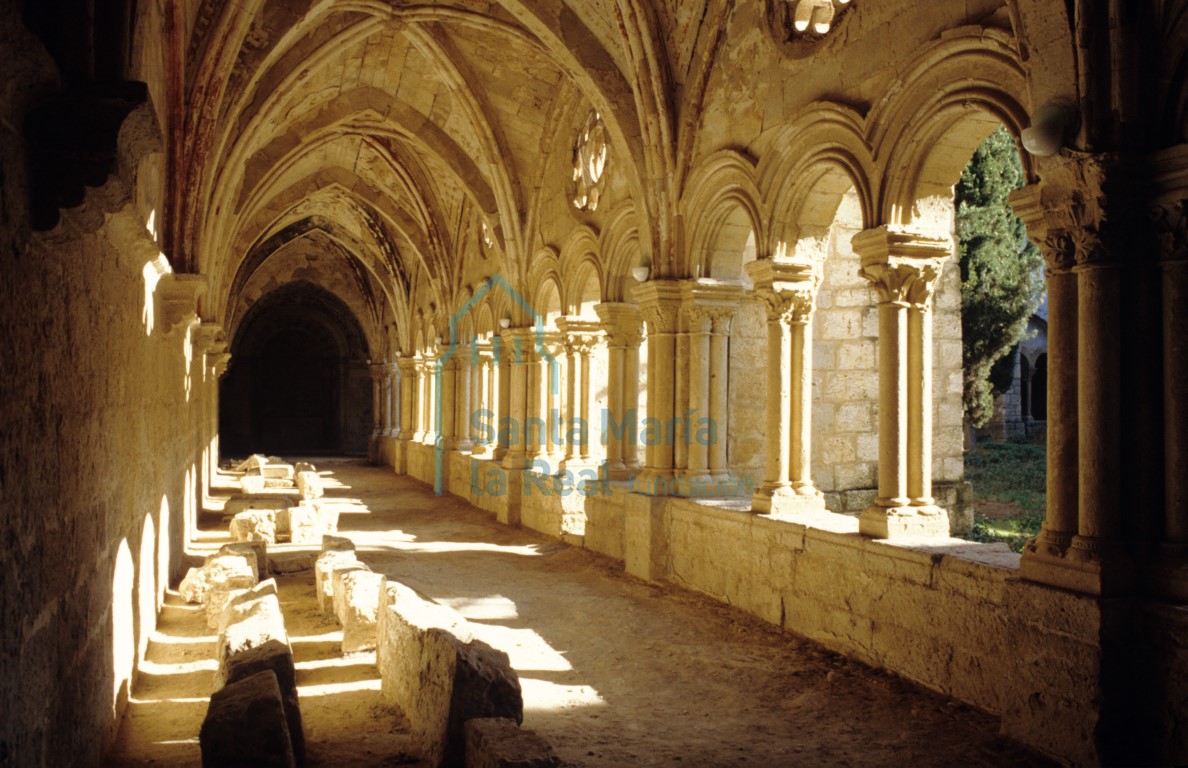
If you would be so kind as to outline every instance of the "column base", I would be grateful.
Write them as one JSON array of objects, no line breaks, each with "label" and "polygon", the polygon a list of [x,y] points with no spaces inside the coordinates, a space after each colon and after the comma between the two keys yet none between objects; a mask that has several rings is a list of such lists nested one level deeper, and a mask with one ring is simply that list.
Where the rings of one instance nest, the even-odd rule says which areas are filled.
[{"label": "column base", "polygon": [[[1052,554],[1049,549],[1028,547],[1023,553],[1020,563],[1020,575],[1023,579],[1080,593],[1104,597],[1121,595],[1133,591],[1136,582],[1134,566],[1117,543],[1104,544],[1100,541],[1077,536],[1072,538],[1072,544],[1063,556]],[[1188,571],[1184,583],[1188,588]]]},{"label": "column base", "polygon": [[825,509],[823,495],[810,484],[788,485],[778,485],[764,484],[753,493],[752,500],[752,512],[775,515],[786,514],[793,514],[797,512],[820,511]]},{"label": "column base", "polygon": [[1062,558],[1072,542],[1072,533],[1054,531],[1048,528],[1045,522],[1040,534],[1028,542],[1024,549],[1024,553],[1037,553],[1043,556],[1054,558]]},{"label": "column base", "polygon": [[921,538],[948,538],[950,534],[949,518],[947,510],[937,506],[911,506],[885,507],[877,504],[866,509],[859,518],[859,533],[865,536],[882,539]]},{"label": "column base", "polygon": [[673,496],[680,495],[678,481],[673,475],[671,470],[665,471],[659,471],[652,469],[645,469],[634,478],[632,485],[632,492],[648,496]]}]

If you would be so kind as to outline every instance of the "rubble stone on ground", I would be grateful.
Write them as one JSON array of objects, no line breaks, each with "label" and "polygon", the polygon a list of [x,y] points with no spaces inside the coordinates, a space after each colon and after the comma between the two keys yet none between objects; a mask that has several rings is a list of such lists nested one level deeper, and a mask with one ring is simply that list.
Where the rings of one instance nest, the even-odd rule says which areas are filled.
[{"label": "rubble stone on ground", "polygon": [[303,765],[305,758],[304,731],[300,711],[293,655],[289,645],[278,640],[271,640],[261,645],[238,653],[227,661],[226,684],[231,685],[262,671],[271,670],[276,676],[284,708],[295,759],[298,766]]}]

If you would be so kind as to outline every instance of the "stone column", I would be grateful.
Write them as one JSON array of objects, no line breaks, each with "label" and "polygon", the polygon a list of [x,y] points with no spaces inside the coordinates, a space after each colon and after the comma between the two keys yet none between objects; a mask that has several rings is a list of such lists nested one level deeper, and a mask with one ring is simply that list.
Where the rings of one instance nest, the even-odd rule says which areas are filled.
[{"label": "stone column", "polygon": [[1188,400],[1184,395],[1185,384],[1188,380],[1188,200],[1180,199],[1161,206],[1157,212],[1158,228],[1162,236],[1161,283],[1163,315],[1163,363],[1164,453],[1164,548],[1170,558],[1181,563],[1188,558],[1188,470]]},{"label": "stone column", "polygon": [[923,465],[931,458],[931,418],[923,411],[931,409],[931,354],[923,349],[930,338],[932,289],[953,249],[952,236],[915,233],[884,226],[858,233],[853,239],[854,249],[861,259],[861,275],[872,283],[879,297],[880,446],[878,498],[860,517],[860,532],[880,539],[910,536],[947,537],[950,531],[947,512],[931,503],[930,471]]},{"label": "stone column", "polygon": [[388,410],[391,414],[391,437],[398,440],[402,431],[402,423],[400,419],[402,408],[402,386],[400,386],[400,366],[398,362],[387,365],[387,378],[391,385],[388,389]]},{"label": "stone column", "polygon": [[425,423],[424,444],[429,445],[435,445],[440,433],[440,425],[438,421],[437,402],[439,395],[439,385],[441,378],[441,373],[436,355],[426,356],[424,374],[426,380],[424,389],[425,401],[424,407]]},{"label": "stone column", "polygon": [[437,409],[439,416],[439,440],[444,451],[451,451],[456,450],[458,445],[455,416],[456,416],[459,385],[459,354],[455,353],[450,359],[439,362],[440,388],[438,392],[441,399]]},{"label": "stone column", "polygon": [[1046,424],[1046,514],[1041,533],[1025,547],[1020,570],[1035,576],[1036,559],[1063,558],[1077,529],[1078,510],[1077,339],[1078,296],[1077,279],[1073,272],[1073,240],[1069,230],[1049,228],[1040,185],[1033,185],[1016,191],[1011,198],[1012,207],[1026,225],[1029,238],[1040,246],[1045,257],[1048,294],[1048,346]]},{"label": "stone column", "polygon": [[393,427],[392,421],[393,417],[393,411],[391,407],[392,391],[391,365],[384,362],[382,374],[382,392],[381,397],[382,401],[381,406],[383,413],[381,432],[381,437],[389,437],[392,435]]},{"label": "stone column", "polygon": [[401,400],[400,413],[400,440],[406,443],[418,439],[415,435],[416,427],[415,423],[416,409],[417,364],[415,359],[410,357],[402,357],[397,364],[401,372],[400,383],[400,396]]},{"label": "stone column", "polygon": [[592,414],[590,407],[592,392],[591,369],[591,355],[603,339],[600,322],[562,317],[558,324],[563,334],[566,357],[567,378],[566,417],[563,427],[565,447],[565,459],[561,466],[566,469],[591,467],[595,459],[590,445],[597,435],[601,434],[600,426],[601,414]]},{"label": "stone column", "polygon": [[525,466],[529,455],[528,432],[525,424],[528,412],[528,347],[533,341],[532,328],[506,329],[502,334],[503,368],[507,373],[501,377],[500,386],[507,382],[506,392],[502,396],[502,402],[507,403],[507,411],[501,411],[501,419],[505,415],[509,421],[508,444],[504,446],[501,432],[500,448],[504,465],[507,469],[520,469]]},{"label": "stone column", "polygon": [[[717,430],[717,439],[711,443],[709,453],[709,468],[711,477],[720,486],[730,483],[727,448],[729,431],[729,343],[734,309],[714,315],[710,356],[710,417]],[[811,412],[811,402],[804,413]],[[811,385],[807,393],[811,401]],[[811,354],[806,358],[811,362]]]},{"label": "stone column", "polygon": [[822,498],[811,481],[811,380],[812,370],[810,325],[820,277],[812,261],[800,259],[765,259],[747,264],[747,270],[755,285],[755,294],[764,303],[768,322],[767,428],[764,482],[753,494],[752,509],[757,512],[780,514],[824,509]]},{"label": "stone column", "polygon": [[413,374],[410,387],[412,400],[409,411],[413,432],[410,440],[419,443],[423,442],[425,434],[425,401],[426,363],[422,357],[412,359],[411,366]]},{"label": "stone column", "polygon": [[458,348],[455,357],[457,367],[455,384],[453,425],[454,449],[461,452],[467,453],[473,451],[473,444],[470,433],[470,428],[472,381],[470,359],[472,354],[470,346]]},{"label": "stone column", "polygon": [[[694,305],[686,307],[685,318],[688,352],[687,377],[679,377],[687,382],[687,410],[679,417],[689,416],[685,442],[687,446],[682,477],[682,486],[686,495],[705,495],[699,489],[708,486],[711,480],[709,472],[709,446],[706,441],[698,439],[698,421],[710,418],[710,352],[713,321],[710,307]],[[726,436],[718,434],[717,441],[724,441]]]},{"label": "stone column", "polygon": [[644,468],[635,480],[634,489],[639,493],[658,496],[669,495],[674,492],[674,449],[671,426],[674,418],[676,363],[676,341],[678,316],[681,300],[680,283],[668,280],[654,280],[640,285],[636,290],[643,318],[647,326],[648,405]]},{"label": "stone column", "polygon": [[373,429],[369,439],[368,455],[370,462],[374,464],[379,462],[379,440],[383,437],[384,425],[384,389],[386,378],[386,365],[378,363],[369,364],[369,371],[371,376],[372,384]]},{"label": "stone column", "polygon": [[548,429],[550,405],[553,395],[556,362],[550,350],[552,339],[544,340],[538,330],[530,329],[525,339],[526,353],[526,379],[527,403],[524,426],[527,459],[529,463],[541,462],[551,467],[551,462]]},{"label": "stone column", "polygon": [[606,336],[608,349],[608,394],[606,419],[599,415],[603,431],[609,475],[614,480],[625,480],[638,465],[636,450],[639,431],[638,414],[639,375],[638,366],[639,346],[642,339],[638,306],[622,303],[603,303],[595,307],[602,322],[602,328]]}]

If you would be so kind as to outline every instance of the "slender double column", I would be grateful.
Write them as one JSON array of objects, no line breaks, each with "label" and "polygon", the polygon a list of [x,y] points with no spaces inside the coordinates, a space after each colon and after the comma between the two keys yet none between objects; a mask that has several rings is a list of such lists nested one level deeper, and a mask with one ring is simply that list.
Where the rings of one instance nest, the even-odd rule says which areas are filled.
[{"label": "slender double column", "polygon": [[509,469],[520,469],[525,467],[534,451],[527,427],[529,412],[529,380],[530,357],[534,343],[534,329],[528,328],[508,328],[501,333],[502,361],[500,382],[501,400],[507,407],[501,410],[499,433],[499,448],[504,466]]},{"label": "slender double column", "polygon": [[728,433],[728,412],[726,396],[729,375],[728,342],[729,322],[736,312],[742,295],[742,285],[709,280],[695,280],[682,283],[681,337],[678,347],[677,369],[681,372],[678,381],[684,384],[677,390],[677,449],[676,462],[682,495],[698,497],[714,497],[733,492],[725,462]]},{"label": "slender double column", "polygon": [[674,405],[676,401],[676,359],[678,323],[681,301],[680,282],[666,280],[655,280],[642,284],[635,290],[647,331],[647,356],[648,390],[646,428],[643,432],[645,447],[644,466],[632,485],[637,492],[648,495],[672,495],[676,491],[674,472],[675,449],[674,430]]},{"label": "slender double column", "polygon": [[563,469],[590,468],[601,455],[601,451],[593,447],[601,432],[600,424],[601,414],[592,414],[591,405],[593,392],[592,371],[592,357],[605,339],[599,322],[563,317],[559,322],[564,341],[567,375],[565,405],[565,416],[559,428],[564,444],[564,459],[561,465]]},{"label": "slender double column", "polygon": [[873,286],[879,299],[879,484],[877,500],[860,517],[860,532],[880,539],[908,536],[947,537],[949,532],[948,512],[934,504],[931,491],[932,394],[931,307],[934,287],[946,261],[955,250],[951,235],[911,232],[884,226],[858,233],[852,243],[862,262],[861,273]]},{"label": "slender double column", "polygon": [[[453,449],[462,452],[472,452],[473,446],[470,431],[471,403],[473,382],[471,374],[471,347],[465,346],[459,348],[451,362],[455,368],[454,398],[452,402],[452,421]],[[447,401],[447,406],[451,406],[451,401]]]},{"label": "slender double column", "polygon": [[387,421],[388,429],[387,436],[395,439],[400,437],[401,429],[401,372],[398,363],[392,362],[387,365],[387,378],[388,382],[387,391]]},{"label": "slender double column", "polygon": [[768,347],[767,426],[764,481],[753,495],[752,509],[757,512],[783,514],[824,509],[823,499],[811,480],[811,387],[812,373],[811,324],[820,277],[814,264],[808,260],[765,259],[747,264],[747,270],[755,285],[755,294],[766,308]]},{"label": "slender double column", "polygon": [[638,448],[639,424],[639,357],[642,338],[639,309],[636,305],[621,303],[602,303],[595,308],[601,320],[607,343],[608,367],[607,408],[601,423],[609,475],[614,480],[626,479],[639,469]]},{"label": "slender double column", "polygon": [[399,439],[406,444],[410,441],[414,441],[418,439],[415,434],[416,428],[416,392],[418,376],[417,371],[417,361],[410,357],[402,357],[396,362],[400,372],[400,422]]}]

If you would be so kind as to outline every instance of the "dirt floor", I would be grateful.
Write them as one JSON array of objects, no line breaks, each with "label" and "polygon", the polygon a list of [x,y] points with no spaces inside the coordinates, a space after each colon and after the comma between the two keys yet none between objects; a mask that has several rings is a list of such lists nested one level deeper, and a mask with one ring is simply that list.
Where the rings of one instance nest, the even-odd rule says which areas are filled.
[{"label": "dirt floor", "polygon": [[[341,505],[340,532],[355,539],[360,557],[372,567],[458,610],[480,628],[477,636],[508,653],[523,685],[526,726],[546,737],[568,765],[611,768],[631,766],[1040,766],[1049,762],[998,736],[995,718],[824,650],[736,610],[678,589],[645,584],[623,575],[620,564],[527,531],[507,528],[459,499],[434,497],[428,487],[381,469],[324,460],[318,463],[329,495]],[[310,766],[417,765],[408,752],[400,713],[382,704],[373,654],[342,658],[336,620],[317,611],[311,570],[279,578],[280,594],[294,650]],[[213,685],[213,644],[199,606],[187,606],[171,592],[116,743],[111,765],[200,765],[197,735]],[[199,548],[211,551],[227,538],[211,530]]]}]

